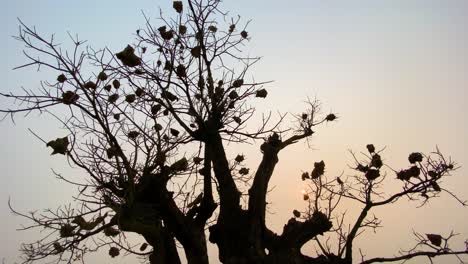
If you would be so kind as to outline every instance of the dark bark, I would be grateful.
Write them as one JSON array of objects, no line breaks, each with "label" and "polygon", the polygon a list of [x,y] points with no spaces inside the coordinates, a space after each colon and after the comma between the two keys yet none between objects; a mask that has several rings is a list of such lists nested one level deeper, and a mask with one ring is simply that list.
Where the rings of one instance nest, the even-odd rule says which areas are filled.
[{"label": "dark bark", "polygon": [[268,185],[270,179],[277,163],[279,161],[278,156],[280,142],[279,139],[270,139],[269,141],[264,143],[261,148],[263,152],[263,157],[261,162],[257,170],[252,186],[249,190],[249,215],[254,219],[258,219],[263,225],[265,221],[266,201],[266,197]]},{"label": "dark bark", "polygon": [[166,228],[161,227],[160,231],[158,235],[154,236],[143,235],[148,243],[153,247],[153,252],[150,256],[150,264],[165,263],[172,263],[177,264],[181,263],[180,260],[174,238],[169,232]]},{"label": "dark bark", "polygon": [[209,262],[207,248],[207,244],[203,228],[200,230],[192,229],[192,235],[190,244],[183,245],[187,260],[188,264],[208,264]]},{"label": "dark bark", "polygon": [[268,141],[263,144],[261,148],[263,152],[263,157],[256,172],[252,186],[249,190],[249,218],[250,222],[249,229],[249,242],[251,245],[251,254],[263,259],[265,256],[265,250],[264,233],[266,229],[265,221],[266,203],[266,197],[268,189],[268,184],[277,163],[279,161],[278,156],[280,142],[278,138],[272,136]]},{"label": "dark bark", "polygon": [[251,253],[252,247],[250,242],[249,244],[249,229],[247,228],[249,224],[248,216],[246,211],[242,210],[237,212],[233,212],[229,218],[218,218],[217,223],[209,228],[210,235],[209,238],[210,242],[217,244],[219,252],[219,260],[223,263],[259,263],[260,259]]},{"label": "dark bark", "polygon": [[133,208],[131,209],[125,209],[120,212],[118,216],[119,229],[123,231],[135,232],[143,236],[148,243],[153,247],[153,251],[150,256],[150,263],[174,263],[176,264],[181,263],[177,250],[174,237],[171,233],[163,224],[156,211],[147,210],[150,208]]},{"label": "dark bark", "polygon": [[[231,173],[230,167],[227,159],[223,144],[222,139],[218,132],[209,133],[209,136],[206,141],[206,147],[210,153],[212,160],[214,174],[219,184],[219,188],[220,202],[221,205],[220,210],[220,217],[229,216],[225,214],[229,214],[235,211],[240,211],[240,193],[237,188]],[[213,131],[213,127],[211,130]]]},{"label": "dark bark", "polygon": [[280,236],[270,233],[266,242],[269,253],[265,260],[266,263],[335,263],[333,262],[324,262],[323,258],[319,258],[317,259],[304,256],[300,252],[301,247],[308,241],[319,235],[323,234],[325,232],[329,231],[332,225],[328,218],[323,213],[315,212],[311,218],[303,222],[298,221],[292,217],[284,227],[282,233]]},{"label": "dark bark", "polygon": [[213,214],[218,205],[214,201],[212,187],[212,172],[211,174],[212,167],[211,165],[213,157],[212,156],[212,152],[205,146],[204,153],[204,166],[201,173],[203,177],[203,187],[204,193],[202,201],[199,208],[194,208],[198,211],[195,220],[195,222],[198,226],[203,227],[205,226],[207,221]]},{"label": "dark bark", "polygon": [[[166,166],[157,174],[147,174],[143,175],[137,187],[138,192],[135,195],[135,200],[124,205],[121,214],[120,221],[122,230],[131,231],[136,232],[143,235],[154,248],[154,253],[152,254],[151,261],[160,261],[155,263],[177,263],[174,256],[178,256],[174,240],[175,237],[182,245],[186,254],[188,263],[208,263],[208,257],[204,229],[204,225],[196,225],[194,221],[180,210],[172,197],[172,193],[167,190],[166,186],[170,171]],[[163,260],[171,260],[168,262],[160,262]]]},{"label": "dark bark", "polygon": [[362,210],[360,214],[348,236],[346,246],[346,250],[345,259],[348,263],[352,263],[352,250],[353,242],[355,238],[360,227],[372,206],[371,204],[366,204],[366,205]]},{"label": "dark bark", "polygon": [[248,236],[249,230],[244,227],[249,225],[248,217],[245,211],[240,208],[240,193],[235,184],[226,155],[221,137],[219,134],[217,126],[212,124],[217,124],[217,121],[207,122],[206,130],[205,145],[212,160],[214,175],[218,183],[218,192],[220,196],[220,212],[216,224],[209,228],[210,234],[209,240],[213,243],[217,244],[219,252],[219,258],[222,263],[242,263],[249,260],[248,254],[250,247],[248,242]]}]

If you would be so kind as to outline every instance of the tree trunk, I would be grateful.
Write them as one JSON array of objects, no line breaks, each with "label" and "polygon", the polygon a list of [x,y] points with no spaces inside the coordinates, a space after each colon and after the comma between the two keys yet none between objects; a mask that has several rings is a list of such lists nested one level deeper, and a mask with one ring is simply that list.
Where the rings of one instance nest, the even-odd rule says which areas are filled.
[{"label": "tree trunk", "polygon": [[159,235],[155,237],[144,236],[147,241],[153,248],[153,253],[149,256],[150,264],[170,263],[179,264],[181,263],[177,250],[174,238],[169,234],[167,230],[163,230],[165,231],[161,231]]},{"label": "tree trunk", "polygon": [[208,264],[209,262],[208,254],[207,249],[207,244],[205,235],[203,227],[197,230],[194,227],[191,231],[191,238],[190,242],[183,245],[188,264]]}]

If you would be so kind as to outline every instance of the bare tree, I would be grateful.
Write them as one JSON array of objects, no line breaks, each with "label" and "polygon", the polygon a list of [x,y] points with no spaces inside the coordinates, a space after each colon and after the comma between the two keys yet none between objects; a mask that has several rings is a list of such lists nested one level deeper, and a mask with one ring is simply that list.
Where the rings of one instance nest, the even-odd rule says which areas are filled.
[{"label": "bare tree", "polygon": [[[380,152],[369,144],[362,160],[355,154],[355,177],[328,179],[325,175],[325,162],[316,162],[311,173],[305,172],[301,179],[309,182],[309,189],[303,192],[310,205],[303,211],[293,210],[293,216],[285,225],[280,235],[267,228],[265,220],[269,182],[275,169],[280,151],[302,140],[307,140],[321,124],[336,121],[336,114],[321,115],[317,101],[309,101],[307,107],[290,129],[280,129],[286,115],[281,115],[274,122],[271,114],[265,115],[256,130],[249,130],[248,121],[256,114],[253,101],[267,98],[266,82],[259,82],[248,76],[249,69],[260,59],[243,55],[242,48],[249,39],[247,28],[241,25],[240,18],[231,18],[218,8],[219,0],[173,1],[176,15],[171,19],[161,18],[161,25],[155,26],[147,17],[145,27],[136,31],[136,43],[123,46],[121,51],[97,50],[84,46],[84,41],[72,37],[74,50],[63,51],[53,38],[45,38],[33,28],[21,23],[18,38],[26,47],[24,53],[30,62],[17,68],[31,67],[48,68],[57,72],[55,80],[41,82],[41,89],[24,90],[24,94],[0,94],[18,102],[18,108],[0,110],[11,118],[17,113],[36,111],[47,113],[61,121],[69,133],[52,140],[43,140],[53,153],[65,155],[70,163],[86,172],[87,178],[82,182],[75,182],[58,174],[59,178],[78,187],[77,204],[46,211],[42,214],[14,212],[29,219],[32,224],[24,229],[39,228],[47,231],[42,239],[22,246],[25,263],[48,258],[59,262],[82,261],[87,252],[106,250],[112,258],[124,251],[146,257],[152,263],[181,263],[176,244],[183,246],[188,263],[208,263],[207,241],[218,247],[220,261],[224,263],[353,263],[353,244],[364,229],[380,227],[380,219],[368,216],[373,208],[394,203],[405,197],[420,201],[422,206],[445,191],[465,207],[465,202],[438,184],[457,167],[438,151],[428,156],[417,152],[409,155],[410,168],[396,171],[388,167],[390,175],[386,174]],[[454,235],[416,234],[417,246],[395,257],[362,259],[361,263],[390,262],[424,256],[431,258],[439,256],[468,254],[466,249],[454,250],[447,243]],[[239,154],[231,160],[226,154],[224,145],[229,142],[254,142],[260,144],[262,159],[253,173],[244,165],[244,156]],[[339,206],[345,198],[363,205],[359,216],[347,226],[346,214],[340,212]],[[395,179],[402,182],[401,191],[388,195],[381,191],[386,181]],[[302,254],[300,250],[307,241],[314,241],[321,250],[315,258]],[[143,245],[132,245],[125,237],[126,232],[138,233],[147,241]],[[241,183],[250,187],[245,192],[238,187]],[[56,113],[67,113],[65,119]]]}]

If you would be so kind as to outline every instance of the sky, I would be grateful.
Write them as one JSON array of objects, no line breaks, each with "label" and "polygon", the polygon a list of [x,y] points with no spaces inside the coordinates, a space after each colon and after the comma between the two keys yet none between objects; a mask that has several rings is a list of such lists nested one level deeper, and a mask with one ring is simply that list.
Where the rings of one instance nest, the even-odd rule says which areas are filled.
[{"label": "sky", "polygon": [[[280,154],[280,162],[270,184],[275,187],[269,196],[270,212],[267,218],[272,229],[279,233],[294,209],[304,209],[300,191],[306,186],[300,179],[301,171],[312,170],[313,162],[323,160],[327,163],[327,174],[333,176],[352,174],[348,167],[353,162],[348,150],[363,151],[368,143],[387,148],[383,154],[384,162],[394,168],[404,168],[409,153],[416,151],[428,153],[438,147],[462,167],[443,185],[468,200],[468,152],[468,120],[465,115],[468,111],[468,15],[468,2],[464,0],[389,0],[333,1],[303,0],[289,1],[245,0],[225,1],[222,5],[222,10],[229,10],[231,15],[240,15],[244,21],[252,20],[248,28],[251,40],[244,50],[249,54],[264,58],[249,73],[257,80],[274,80],[267,87],[269,94],[267,100],[256,105],[259,113],[271,110],[298,114],[303,111],[307,97],[320,99],[325,113],[333,112],[339,116],[338,122],[318,128],[309,145],[300,143]],[[135,30],[144,24],[142,11],[151,18],[157,18],[160,6],[168,15],[172,14],[171,1],[90,1],[34,1],[19,0],[4,2],[1,10],[0,75],[2,92],[38,87],[39,81],[56,78],[36,69],[12,71],[12,68],[25,62],[22,52],[23,45],[11,37],[18,31],[17,17],[46,35],[55,34],[55,38],[65,45],[69,45],[67,33],[77,34],[92,47],[107,47],[117,51],[132,41]],[[77,177],[86,177],[79,171],[71,170],[64,158],[50,156],[48,149],[29,132],[28,127],[46,138],[54,138],[59,136],[58,124],[50,118],[33,113],[26,117],[18,115],[13,123],[9,118],[0,122],[0,137],[4,139],[0,149],[0,165],[2,169],[0,191],[0,214],[2,221],[0,232],[0,259],[7,263],[18,261],[18,249],[21,241],[28,241],[38,236],[37,232],[15,232],[24,220],[11,214],[7,206],[8,198],[18,210],[29,211],[55,207],[72,201],[70,195],[75,190],[54,178],[51,169]],[[400,249],[407,249],[414,243],[412,232],[448,234],[452,229],[460,234],[452,246],[463,249],[463,241],[468,238],[467,210],[443,193],[439,199],[422,208],[415,209],[417,204],[404,201],[375,212],[383,221],[384,228],[375,233],[368,232],[357,241],[367,256],[393,256]],[[245,146],[228,145],[229,153],[245,152],[249,164],[253,169],[260,159],[259,145]],[[104,263],[125,263],[124,259],[112,260],[104,254],[91,257]],[[454,258],[444,258],[433,263],[457,263]],[[348,209],[351,215],[359,209],[358,205],[350,204]],[[0,99],[1,107],[6,104],[4,99]],[[314,252],[310,245],[305,251]]]}]

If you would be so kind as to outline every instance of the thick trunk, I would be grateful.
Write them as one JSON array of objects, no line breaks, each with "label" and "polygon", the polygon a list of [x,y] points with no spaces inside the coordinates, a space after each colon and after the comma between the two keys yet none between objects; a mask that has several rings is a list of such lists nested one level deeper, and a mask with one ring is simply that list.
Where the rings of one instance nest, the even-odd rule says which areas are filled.
[{"label": "thick trunk", "polygon": [[[119,221],[119,228],[123,231],[135,232],[141,234],[153,248],[153,252],[150,256],[150,264],[159,263],[164,264],[166,263],[177,264],[181,263],[179,257],[175,241],[174,234],[169,229],[173,231],[174,225],[169,225],[163,224],[163,220],[156,217],[159,213],[156,211],[151,212],[151,207],[134,206],[121,214]],[[207,249],[207,245],[203,227],[200,228],[194,225],[186,225],[178,227],[184,235],[181,243],[184,248],[188,264],[209,264]]]},{"label": "thick trunk", "polygon": [[238,212],[234,212],[227,218],[219,216],[217,223],[209,228],[210,234],[209,241],[217,244],[219,253],[219,260],[223,263],[256,263],[252,261],[259,260],[252,253],[253,248],[249,240],[249,223],[247,213],[242,210]]},{"label": "thick trunk", "polygon": [[221,136],[217,133],[213,133],[210,138],[206,143],[206,147],[211,153],[213,168],[215,177],[217,180],[219,185],[220,207],[220,216],[226,215],[227,217],[234,211],[240,211],[240,193],[237,188],[231,173],[231,171],[226,155],[222,141]]},{"label": "thick trunk", "polygon": [[218,191],[220,198],[220,210],[217,223],[209,228],[210,232],[209,242],[217,244],[219,252],[219,258],[222,263],[254,263],[252,262],[246,262],[249,258],[249,251],[251,248],[248,241],[249,231],[248,227],[249,223],[246,211],[242,210],[240,206],[240,193],[235,184],[226,155],[221,137],[217,131],[212,128],[210,132],[210,136],[206,139],[205,146],[210,153],[210,157],[212,160],[214,175],[218,183]]},{"label": "thick trunk", "polygon": [[229,258],[223,263],[236,264],[351,264],[338,257],[334,255],[325,256],[323,255],[316,257],[315,258],[303,255],[298,249],[285,249],[277,252],[273,252],[266,256],[265,258],[257,260],[252,260],[245,255],[240,257],[238,256]]},{"label": "thick trunk", "polygon": [[279,144],[275,141],[270,141],[262,144],[263,158],[256,172],[252,186],[249,190],[249,207],[248,209],[250,225],[248,226],[249,230],[249,242],[252,246],[251,253],[261,258],[266,257],[265,252],[264,233],[266,228],[265,223],[266,201],[266,197],[268,189],[268,184],[278,161]]},{"label": "thick trunk", "polygon": [[273,173],[278,160],[279,145],[280,141],[270,140],[263,144],[261,148],[263,152],[263,157],[261,162],[257,170],[252,186],[249,190],[249,212],[251,216],[255,220],[260,220],[263,224],[265,220],[266,202],[266,197],[268,185],[271,177]]},{"label": "thick trunk", "polygon": [[355,224],[349,234],[346,243],[346,251],[345,258],[347,262],[347,263],[351,264],[352,262],[353,250],[352,251],[353,242],[361,225],[365,219],[368,213],[372,206],[371,204],[367,204],[362,210]]},{"label": "thick trunk", "polygon": [[181,262],[177,250],[174,238],[170,234],[166,229],[162,229],[160,233],[156,236],[143,235],[146,240],[153,248],[153,252],[150,256],[149,261],[150,259],[150,264],[169,263],[180,264]]},{"label": "thick trunk", "polygon": [[[185,252],[188,264],[208,264],[209,262],[208,254],[206,252],[201,254],[200,253],[199,251],[185,250]],[[170,263],[172,264],[172,262],[167,262]]]},{"label": "thick trunk", "polygon": [[215,202],[213,197],[212,182],[212,163],[213,157],[212,152],[205,145],[204,152],[203,171],[200,173],[203,177],[203,198],[199,208],[196,208],[197,212],[196,213],[195,224],[202,228],[204,228],[208,219],[212,216],[218,205]]},{"label": "thick trunk", "polygon": [[[278,160],[278,153],[281,149],[282,143],[277,135],[273,134],[261,147],[263,158],[257,170],[252,186],[249,190],[249,206],[248,211],[243,210],[238,207],[238,200],[233,204],[231,199],[225,194],[221,194],[221,210],[216,224],[210,227],[210,241],[217,244],[219,251],[219,258],[222,263],[238,264],[249,263],[327,263],[320,260],[303,256],[300,252],[302,245],[314,237],[327,231],[331,228],[331,224],[325,215],[318,212],[314,213],[312,218],[304,222],[299,222],[292,218],[286,225],[281,236],[276,235],[266,228],[265,223],[266,199],[268,185]],[[229,169],[221,142],[211,146],[214,155],[213,160],[216,178],[222,180],[223,176],[230,175],[230,171],[226,172],[219,168]],[[220,190],[224,191],[220,180]]]},{"label": "thick trunk", "polygon": [[201,264],[208,263],[208,257],[204,229],[204,225],[196,225],[192,219],[184,214],[178,207],[173,199],[171,194],[166,188],[166,175],[164,170],[158,175],[154,175],[148,174],[143,176],[138,186],[138,191],[133,203],[125,205],[121,211],[120,216],[120,230],[136,232],[144,236],[147,241],[154,249],[150,259],[151,263],[180,263],[179,257],[175,243],[175,238],[181,243],[185,251],[188,263]]},{"label": "thick trunk", "polygon": [[141,208],[129,208],[119,213],[118,221],[120,230],[138,233],[143,236],[148,243],[153,247],[153,252],[150,256],[150,264],[161,263],[168,263],[181,264],[175,242],[174,237],[166,227],[162,225],[162,220],[154,216],[156,216],[155,212],[151,212],[146,208],[139,207]]},{"label": "thick trunk", "polygon": [[208,264],[209,262],[206,239],[205,236],[203,228],[202,230],[193,232],[192,241],[191,245],[184,245],[184,249],[188,264]]}]

